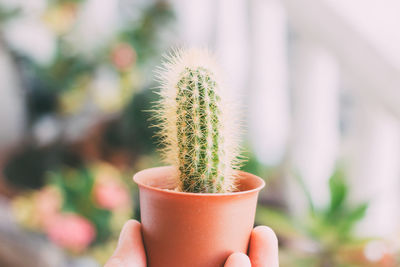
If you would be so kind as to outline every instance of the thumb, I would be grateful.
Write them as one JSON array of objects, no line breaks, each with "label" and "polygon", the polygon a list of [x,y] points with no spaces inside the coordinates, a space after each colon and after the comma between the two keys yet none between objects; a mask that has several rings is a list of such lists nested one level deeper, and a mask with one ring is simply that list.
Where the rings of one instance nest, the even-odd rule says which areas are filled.
[{"label": "thumb", "polygon": [[246,254],[242,253],[232,253],[228,258],[224,266],[225,267],[251,267],[251,263],[249,258]]},{"label": "thumb", "polygon": [[249,256],[254,267],[279,267],[278,244],[278,240],[275,234],[271,228],[264,226],[257,226],[252,232],[251,234],[249,252]]},{"label": "thumb", "polygon": [[146,267],[146,256],[143,244],[141,230],[141,224],[134,220],[130,220],[126,222],[121,232],[117,247],[113,255],[109,260],[104,267]]}]

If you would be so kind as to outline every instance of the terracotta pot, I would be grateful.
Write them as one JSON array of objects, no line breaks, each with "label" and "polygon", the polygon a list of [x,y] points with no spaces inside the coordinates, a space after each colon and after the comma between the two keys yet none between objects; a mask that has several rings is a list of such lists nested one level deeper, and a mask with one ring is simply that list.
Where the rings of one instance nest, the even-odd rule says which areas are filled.
[{"label": "terracotta pot", "polygon": [[175,186],[173,178],[175,174],[174,168],[169,166],[143,170],[134,176],[134,181],[139,185],[141,217],[143,237],[147,256],[147,263],[149,267],[212,267],[223,266],[228,256],[234,252],[247,252],[250,235],[253,227],[258,194],[265,184],[261,178],[245,172],[239,172],[238,192],[221,194],[189,193],[171,191]]}]

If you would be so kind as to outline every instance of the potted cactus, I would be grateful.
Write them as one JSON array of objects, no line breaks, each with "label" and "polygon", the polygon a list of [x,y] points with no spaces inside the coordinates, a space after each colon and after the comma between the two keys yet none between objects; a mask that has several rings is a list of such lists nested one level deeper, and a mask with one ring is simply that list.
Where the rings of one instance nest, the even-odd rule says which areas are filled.
[{"label": "potted cactus", "polygon": [[214,58],[209,52],[199,49],[175,51],[160,68],[161,92],[161,99],[157,106],[155,113],[158,120],[159,134],[163,143],[162,154],[169,166],[144,170],[134,175],[134,181],[139,185],[141,215],[143,238],[147,256],[147,266],[186,266],[222,266],[229,255],[234,252],[246,253],[251,232],[253,226],[258,193],[264,186],[264,181],[254,175],[237,170],[240,163],[238,156],[236,117],[226,89],[221,81]]}]

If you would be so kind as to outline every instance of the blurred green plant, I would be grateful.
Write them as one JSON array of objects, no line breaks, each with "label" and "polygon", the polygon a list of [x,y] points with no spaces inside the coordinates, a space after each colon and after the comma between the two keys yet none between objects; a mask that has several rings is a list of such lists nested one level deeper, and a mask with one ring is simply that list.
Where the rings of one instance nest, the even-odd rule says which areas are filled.
[{"label": "blurred green plant", "polygon": [[130,183],[126,183],[125,174],[105,162],[98,162],[82,168],[74,168],[66,167],[48,173],[48,184],[39,190],[27,192],[13,199],[12,205],[15,216],[21,224],[32,231],[43,233],[54,243],[75,255],[89,254],[95,257],[102,264],[111,254],[113,250],[107,249],[113,247],[117,241],[120,229],[125,222],[132,217],[134,209]]},{"label": "blurred green plant", "polygon": [[[7,21],[7,20],[12,18],[18,15],[20,11],[17,9],[7,9],[1,6],[0,7],[0,22],[2,22]],[[0,23],[0,31],[2,25]]]},{"label": "blurred green plant", "polygon": [[[98,49],[79,51],[80,41],[71,42],[70,35],[79,31],[79,18],[84,12],[84,5],[88,0],[48,0],[47,4],[38,20],[55,38],[55,56],[47,63],[40,62],[5,39],[0,30],[0,40],[15,61],[18,68],[18,74],[26,99],[28,122],[25,135],[27,138],[8,156],[4,169],[6,178],[12,185],[23,188],[40,188],[44,183],[45,171],[58,170],[60,166],[67,165],[74,167],[83,166],[94,160],[106,160],[132,166],[134,161],[140,159],[139,155],[152,152],[154,148],[151,139],[153,129],[147,130],[147,114],[143,114],[142,110],[149,109],[150,103],[154,98],[147,88],[152,86],[147,83],[146,68],[159,58],[165,44],[164,38],[168,32],[174,15],[169,3],[162,0],[131,4],[135,10],[133,16],[118,16],[120,20],[110,39]],[[2,8],[0,12],[0,21],[6,20],[17,26],[24,21],[25,13]],[[39,141],[38,132],[47,133],[52,131],[57,132],[52,139],[43,143]],[[42,122],[49,118],[50,129],[39,130]],[[71,137],[71,131],[80,135]],[[8,27],[8,24],[1,24],[1,26]],[[16,5],[25,6],[22,2]]]},{"label": "blurred green plant", "polygon": [[[88,97],[92,97],[102,111],[108,113],[119,112],[124,106],[128,104],[133,94],[141,85],[143,79],[139,70],[147,65],[159,55],[162,48],[160,40],[160,31],[168,25],[174,16],[168,4],[162,1],[157,1],[142,9],[139,19],[124,24],[121,30],[117,31],[110,42],[103,48],[98,50],[93,56],[83,56],[73,50],[65,32],[57,37],[57,46],[55,58],[48,64],[38,64],[31,58],[19,53],[10,47],[23,71],[24,84],[27,86],[29,115],[32,122],[44,115],[54,113],[60,113],[64,115],[69,115],[79,113],[83,107]],[[105,99],[102,98],[102,92],[93,93],[91,87],[99,67],[105,69],[108,75],[117,75],[118,81],[111,90],[118,93],[113,93],[114,99],[107,95]],[[78,12],[82,1],[68,1],[53,3],[52,8],[59,9],[69,8],[73,5],[74,14]],[[72,31],[75,29],[71,26],[67,31]],[[57,23],[50,20],[48,23]]]},{"label": "blurred green plant", "polygon": [[364,203],[353,206],[348,202],[348,198],[349,188],[345,181],[345,175],[342,169],[337,169],[329,181],[330,195],[330,204],[323,208],[317,208],[311,197],[309,192],[300,176],[295,176],[301,186],[308,201],[308,212],[302,220],[288,215],[283,211],[265,206],[259,206],[257,210],[256,221],[259,224],[266,224],[273,228],[277,233],[281,242],[281,256],[282,266],[313,266],[320,267],[341,266],[345,267],[356,266],[396,266],[393,255],[382,255],[382,259],[377,262],[372,262],[367,259],[364,252],[365,246],[374,239],[362,239],[355,236],[354,232],[356,224],[365,216],[368,204]]}]

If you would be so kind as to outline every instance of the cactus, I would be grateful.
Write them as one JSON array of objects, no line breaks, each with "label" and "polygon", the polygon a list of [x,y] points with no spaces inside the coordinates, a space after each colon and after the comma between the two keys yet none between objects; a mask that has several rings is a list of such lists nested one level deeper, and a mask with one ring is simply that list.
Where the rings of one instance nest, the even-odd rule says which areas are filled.
[{"label": "cactus", "polygon": [[184,192],[205,193],[221,193],[235,190],[235,170],[239,165],[237,139],[235,135],[239,130],[235,128],[234,117],[229,117],[235,110],[229,110],[232,105],[227,99],[226,92],[219,77],[215,61],[207,50],[192,49],[184,51],[176,51],[169,56],[159,71],[161,84],[160,93],[161,99],[156,110],[156,117],[159,121],[160,135],[163,146],[163,156],[166,162],[177,167],[179,176],[177,189]]}]

